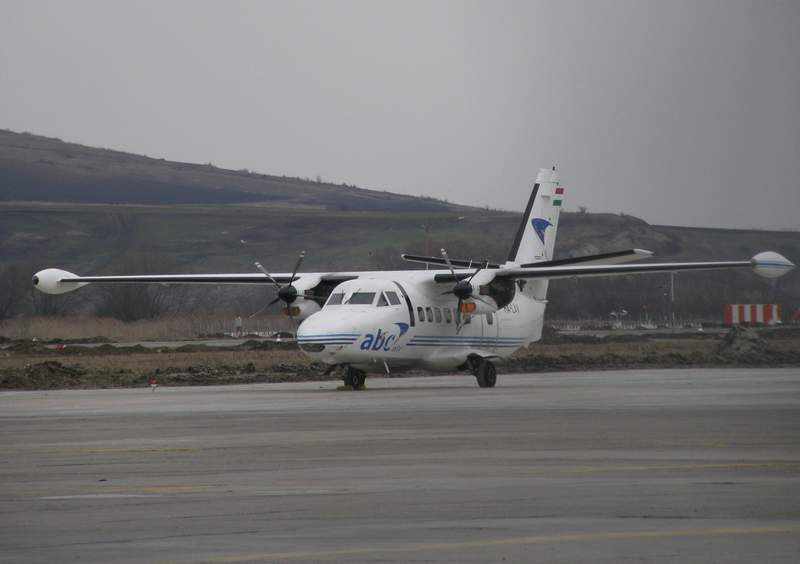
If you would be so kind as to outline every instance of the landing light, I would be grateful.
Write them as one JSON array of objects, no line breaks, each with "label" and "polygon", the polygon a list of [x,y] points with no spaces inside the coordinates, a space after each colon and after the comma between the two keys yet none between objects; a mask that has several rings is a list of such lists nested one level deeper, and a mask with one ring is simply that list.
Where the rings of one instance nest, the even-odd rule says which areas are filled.
[{"label": "landing light", "polygon": [[474,312],[475,312],[477,307],[475,303],[471,302],[463,302],[461,306],[461,312],[466,314],[470,314]]}]

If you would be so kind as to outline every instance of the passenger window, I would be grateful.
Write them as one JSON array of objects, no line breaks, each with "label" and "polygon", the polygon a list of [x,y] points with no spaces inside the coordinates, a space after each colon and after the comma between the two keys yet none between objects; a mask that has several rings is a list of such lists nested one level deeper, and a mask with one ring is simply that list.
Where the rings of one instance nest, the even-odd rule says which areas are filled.
[{"label": "passenger window", "polygon": [[377,307],[385,307],[389,305],[387,300],[384,294],[382,293],[381,292],[377,305]]},{"label": "passenger window", "polygon": [[433,315],[431,307],[426,307],[425,309],[426,313],[426,317],[428,322],[433,322]]},{"label": "passenger window", "polygon": [[491,313],[486,313],[485,316],[486,316],[486,320],[488,325],[493,325],[493,314]]},{"label": "passenger window", "polygon": [[400,305],[401,303],[399,298],[396,292],[391,291],[387,291],[386,294],[388,300],[391,305]]},{"label": "passenger window", "polygon": [[452,322],[452,316],[451,309],[449,308],[444,308],[444,314],[445,320],[448,324]]},{"label": "passenger window", "polygon": [[343,293],[335,293],[330,296],[326,305],[330,306],[331,305],[340,305],[342,302],[344,295]]},{"label": "passenger window", "polygon": [[425,320],[424,314],[423,307],[419,306],[418,308],[417,306],[418,317],[420,322],[424,322]]},{"label": "passenger window", "polygon": [[368,305],[373,303],[375,296],[375,292],[357,292],[353,293],[347,303],[351,305]]},{"label": "passenger window", "polygon": [[435,318],[435,319],[437,323],[441,323],[442,321],[442,316],[440,308],[436,307],[434,308]]}]

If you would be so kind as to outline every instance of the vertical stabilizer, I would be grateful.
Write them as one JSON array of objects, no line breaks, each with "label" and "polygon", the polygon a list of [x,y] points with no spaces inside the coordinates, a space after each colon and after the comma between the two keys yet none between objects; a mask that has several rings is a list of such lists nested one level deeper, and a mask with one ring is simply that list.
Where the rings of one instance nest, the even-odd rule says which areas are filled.
[{"label": "vertical stabilizer", "polygon": [[524,264],[552,260],[558,224],[559,214],[562,205],[564,189],[559,185],[558,174],[554,169],[540,169],[515,239],[508,258],[509,263]]}]

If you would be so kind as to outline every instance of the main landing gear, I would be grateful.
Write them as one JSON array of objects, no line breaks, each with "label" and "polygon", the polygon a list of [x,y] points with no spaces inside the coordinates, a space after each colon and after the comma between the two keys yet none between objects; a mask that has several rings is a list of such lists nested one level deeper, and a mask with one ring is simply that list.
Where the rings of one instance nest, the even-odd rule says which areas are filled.
[{"label": "main landing gear", "polygon": [[496,369],[493,363],[485,359],[476,356],[470,358],[468,361],[469,370],[475,375],[479,387],[486,388],[491,388],[495,386],[497,378],[497,374]]},{"label": "main landing gear", "polygon": [[363,389],[365,384],[366,374],[364,371],[358,370],[350,366],[346,366],[343,372],[343,382],[345,386],[349,386],[354,390],[358,390]]}]

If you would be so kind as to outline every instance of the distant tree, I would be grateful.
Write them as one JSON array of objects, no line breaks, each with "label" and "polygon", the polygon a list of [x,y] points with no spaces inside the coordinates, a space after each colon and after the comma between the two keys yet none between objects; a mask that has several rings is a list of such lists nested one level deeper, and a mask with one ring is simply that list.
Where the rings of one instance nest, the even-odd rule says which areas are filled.
[{"label": "distant tree", "polygon": [[578,208],[578,212],[581,214],[586,214],[588,210],[589,209],[585,206],[579,206]]},{"label": "distant tree", "polygon": [[71,294],[64,294],[56,295],[46,294],[35,289],[31,286],[29,290],[32,311],[36,316],[51,317],[57,317],[67,315],[72,308],[75,297]]},{"label": "distant tree", "polygon": [[70,295],[51,295],[40,292],[32,285],[32,274],[41,269],[42,265],[34,261],[24,261],[0,268],[0,320],[30,313],[41,316],[56,316],[65,315],[74,305],[74,298]]},{"label": "distant tree", "polygon": [[0,319],[4,319],[12,317],[22,312],[30,288],[32,287],[30,275],[33,271],[26,268],[20,264],[8,265],[0,269]]},{"label": "distant tree", "polygon": [[[168,286],[148,284],[120,284],[105,286],[103,300],[96,310],[99,315],[113,317],[127,322],[143,319],[154,319],[182,310],[187,301],[187,286]],[[129,275],[167,272],[173,268],[172,264],[160,257],[142,253],[125,256],[109,268],[118,275]]]}]

